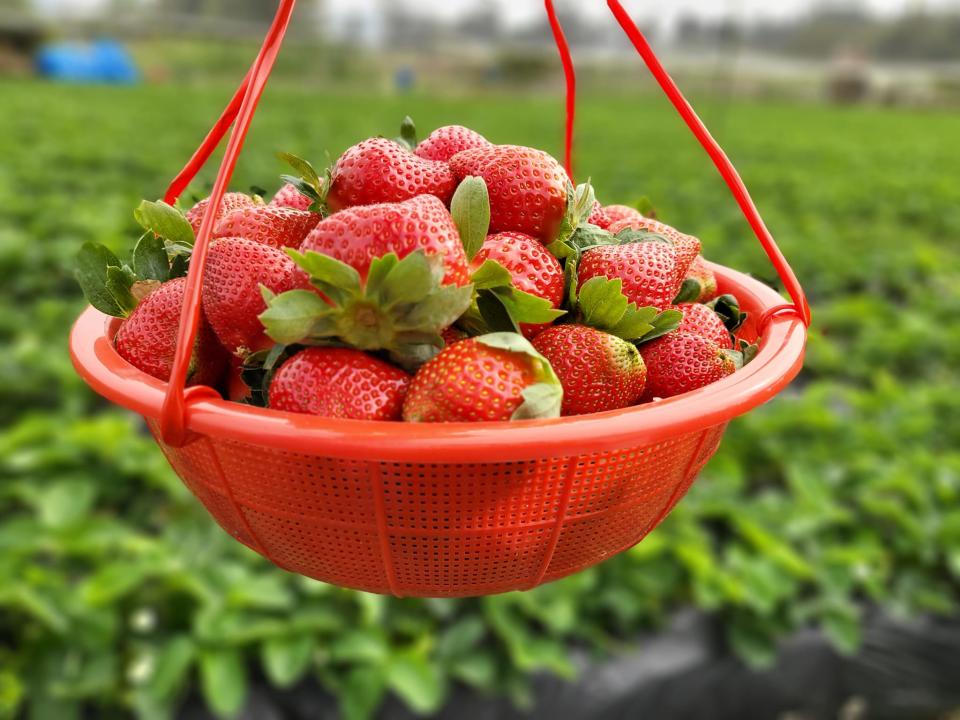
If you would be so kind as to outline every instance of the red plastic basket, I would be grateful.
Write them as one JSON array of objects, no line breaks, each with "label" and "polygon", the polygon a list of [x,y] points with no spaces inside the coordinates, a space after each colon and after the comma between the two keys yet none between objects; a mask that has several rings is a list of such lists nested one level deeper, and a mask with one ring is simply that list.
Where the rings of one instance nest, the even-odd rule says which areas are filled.
[{"label": "red plastic basket", "polygon": [[[199,293],[213,216],[208,212],[200,229],[188,277],[177,358],[169,384],[138,371],[117,355],[112,342],[118,323],[89,307],[75,324],[69,343],[75,367],[89,385],[109,400],[144,416],[160,447],[179,476],[227,532],[283,569],[347,587],[402,596],[469,596],[531,588],[595,564],[639,542],[670,511],[717,448],[728,421],[775,396],[801,368],[810,312],[801,288],[760,217],[733,167],[684,99],[618,1],[607,3],[662,87],[716,163],[795,302],[788,306],[776,292],[739,272],[714,264],[720,292],[734,292],[750,318],[739,334],[761,346],[757,359],[732,376],[701,390],[650,405],[586,416],[537,421],[436,425],[336,420],[255,408],[226,401],[208,387],[184,388],[187,363],[199,319]],[[175,200],[231,126],[235,126],[209,204],[216,208],[226,188],[247,129],[282,40],[295,0],[283,0],[261,53],[220,120],[168,191],[167,200]],[[545,3],[568,79],[567,167],[571,156],[575,80],[568,50],[550,0]]]}]

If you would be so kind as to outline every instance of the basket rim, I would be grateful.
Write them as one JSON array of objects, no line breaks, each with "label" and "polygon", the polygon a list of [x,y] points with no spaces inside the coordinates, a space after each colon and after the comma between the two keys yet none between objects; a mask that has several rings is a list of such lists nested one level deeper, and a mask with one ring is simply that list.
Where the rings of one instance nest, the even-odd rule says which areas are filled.
[{"label": "basket rim", "polygon": [[[797,375],[802,365],[807,331],[799,315],[773,315],[758,336],[760,351],[751,363],[726,379],[683,395],[643,405],[588,415],[527,421],[429,424],[332,419],[254,407],[228,401],[210,388],[189,388],[187,427],[192,433],[264,446],[282,451],[347,459],[419,464],[522,461],[564,457],[657,443],[729,421],[774,397]],[[112,402],[151,419],[159,418],[168,384],[137,370],[118,355],[111,340],[110,327],[115,320],[89,306],[78,318],[70,334],[70,354],[77,372],[92,389]],[[707,263],[717,275],[719,292],[734,292],[743,306],[757,313],[783,304],[783,298],[774,290],[743,273],[715,263]]]}]

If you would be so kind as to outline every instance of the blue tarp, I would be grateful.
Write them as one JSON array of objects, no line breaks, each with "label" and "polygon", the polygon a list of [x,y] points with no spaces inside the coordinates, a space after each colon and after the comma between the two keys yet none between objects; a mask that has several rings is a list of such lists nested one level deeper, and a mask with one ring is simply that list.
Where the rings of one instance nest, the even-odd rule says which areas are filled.
[{"label": "blue tarp", "polygon": [[140,73],[126,49],[116,41],[104,39],[88,44],[59,43],[47,45],[39,50],[35,60],[38,73],[43,77],[64,82],[91,83],[133,84],[139,81]]}]

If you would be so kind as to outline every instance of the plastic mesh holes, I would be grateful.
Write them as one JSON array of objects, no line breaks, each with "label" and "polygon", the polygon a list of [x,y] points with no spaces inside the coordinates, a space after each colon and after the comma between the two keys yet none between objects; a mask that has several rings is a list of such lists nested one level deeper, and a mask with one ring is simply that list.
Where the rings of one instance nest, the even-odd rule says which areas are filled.
[{"label": "plastic mesh holes", "polygon": [[[545,580],[553,580],[596,563],[637,543],[684,493],[719,442],[723,425],[651,445],[538,461],[464,464],[418,464],[352,461],[284,451],[236,441],[204,438],[179,449],[163,447],[175,470],[226,530],[282,567],[324,581],[364,590],[410,595],[464,596],[527,588]],[[237,516],[230,494],[244,516]]]}]

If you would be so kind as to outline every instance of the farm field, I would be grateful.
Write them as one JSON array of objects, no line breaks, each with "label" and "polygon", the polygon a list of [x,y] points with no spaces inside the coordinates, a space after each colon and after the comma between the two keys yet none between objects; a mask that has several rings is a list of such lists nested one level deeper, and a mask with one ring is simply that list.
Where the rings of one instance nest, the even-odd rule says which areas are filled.
[{"label": "farm field", "polygon": [[[83,241],[98,241],[125,255],[138,235],[131,211],[142,197],[156,199],[194,148],[232,92],[230,87],[89,88],[0,82],[0,387],[0,719],[27,708],[33,717],[75,717],[84,706],[100,717],[131,710],[146,718],[169,717],[186,687],[197,687],[213,710],[227,715],[242,705],[249,678],[262,675],[279,688],[311,675],[338,698],[345,718],[369,718],[389,691],[422,714],[440,707],[455,682],[525,703],[531,674],[542,671],[573,677],[570,647],[618,651],[618,639],[657,625],[674,609],[692,604],[721,616],[731,648],[753,666],[773,662],[777,640],[797,628],[817,625],[844,653],[857,650],[861,614],[877,604],[896,613],[957,615],[960,585],[960,176],[960,115],[944,113],[705,100],[700,112],[741,171],[759,207],[810,296],[815,318],[804,373],[784,396],[732,424],[721,450],[663,526],[640,545],[596,568],[529,593],[461,601],[396,600],[346,591],[285,574],[225,536],[176,478],[136,419],[96,398],[74,374],[66,351],[66,333],[84,303],[72,277],[73,256]],[[663,220],[701,238],[707,257],[771,280],[772,269],[703,152],[660,96],[585,97],[580,104],[576,173],[592,181],[605,204],[649,197]],[[287,149],[322,166],[350,144],[373,134],[393,135],[404,115],[412,114],[422,133],[449,122],[470,125],[496,142],[535,145],[561,155],[562,103],[557,97],[492,95],[463,98],[332,95],[280,87],[267,90],[234,179],[235,189],[262,188],[272,194],[284,169],[274,153]],[[204,195],[215,172],[211,166],[193,190]]]}]

